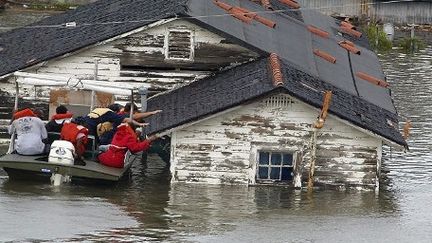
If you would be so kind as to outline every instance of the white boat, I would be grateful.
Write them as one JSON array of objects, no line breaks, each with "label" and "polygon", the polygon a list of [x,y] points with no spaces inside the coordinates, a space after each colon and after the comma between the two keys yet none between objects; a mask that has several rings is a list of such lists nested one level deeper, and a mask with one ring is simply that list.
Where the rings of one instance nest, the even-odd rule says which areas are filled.
[{"label": "white boat", "polygon": [[[97,162],[95,159],[98,152],[94,137],[89,136],[89,142],[84,157],[85,165],[75,165],[72,153],[73,147],[69,142],[56,140],[51,147],[50,153],[45,155],[28,156],[17,154],[14,148],[16,134],[12,134],[9,149],[7,153],[0,157],[0,166],[7,172],[10,179],[29,180],[43,180],[50,181],[57,186],[67,182],[117,182],[126,177],[133,163],[141,160],[142,154],[135,154],[127,153],[125,159],[125,164],[124,168],[116,168],[105,166]],[[132,103],[134,91],[142,87],[119,86],[110,82],[86,80],[73,80],[76,82],[71,82],[72,78],[53,77],[45,75],[17,72],[16,71],[15,76],[19,77],[16,82],[16,86],[15,111],[18,107],[19,84],[39,86],[45,86],[70,87],[74,89],[79,89],[103,92],[120,95],[130,95]],[[56,151],[53,147],[55,142],[61,146],[65,146]],[[49,133],[49,136],[57,136],[59,139],[59,134]],[[93,99],[90,107],[93,108]]]}]

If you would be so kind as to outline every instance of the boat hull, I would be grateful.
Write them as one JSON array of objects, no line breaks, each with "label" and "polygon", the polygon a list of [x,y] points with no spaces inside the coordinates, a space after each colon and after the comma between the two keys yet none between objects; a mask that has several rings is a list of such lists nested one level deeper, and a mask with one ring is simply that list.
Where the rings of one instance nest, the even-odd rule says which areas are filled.
[{"label": "boat hull", "polygon": [[93,182],[117,182],[128,175],[130,168],[134,161],[140,160],[141,155],[128,155],[126,161],[124,168],[114,168],[105,166],[93,161],[87,160],[85,161],[86,165],[69,165],[53,163],[47,163],[48,158],[45,156],[24,156],[16,154],[8,154],[0,157],[0,166],[7,172],[10,179],[21,180],[28,180],[49,181],[52,174],[55,173],[71,176],[73,182],[75,181],[86,182],[84,181]]}]

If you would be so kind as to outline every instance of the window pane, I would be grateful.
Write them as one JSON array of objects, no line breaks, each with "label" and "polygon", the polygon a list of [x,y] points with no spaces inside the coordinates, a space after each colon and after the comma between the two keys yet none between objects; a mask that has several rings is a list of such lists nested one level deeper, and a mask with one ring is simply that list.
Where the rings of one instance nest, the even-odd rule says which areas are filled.
[{"label": "window pane", "polygon": [[281,165],[281,162],[282,158],[281,154],[277,153],[273,153],[271,157],[271,164],[274,165]]},{"label": "window pane", "polygon": [[283,165],[292,166],[293,164],[293,155],[291,154],[283,154]]},{"label": "window pane", "polygon": [[258,170],[259,170],[258,173],[258,179],[268,179],[268,167],[259,167]]},{"label": "window pane", "polygon": [[292,175],[293,169],[288,167],[283,167],[282,170],[282,178],[280,179],[285,180],[292,180],[293,178],[293,173]]},{"label": "window pane", "polygon": [[269,153],[267,152],[260,152],[259,155],[259,164],[262,165],[268,165],[269,163]]},{"label": "window pane", "polygon": [[280,180],[280,167],[272,167],[271,170],[270,179]]}]

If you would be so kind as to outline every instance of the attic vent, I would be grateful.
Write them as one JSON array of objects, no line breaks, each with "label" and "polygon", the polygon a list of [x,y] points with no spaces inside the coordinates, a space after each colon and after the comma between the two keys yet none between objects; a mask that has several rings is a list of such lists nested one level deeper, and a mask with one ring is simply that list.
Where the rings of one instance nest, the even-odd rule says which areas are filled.
[{"label": "attic vent", "polygon": [[189,30],[181,30],[175,29],[177,30],[168,30],[165,40],[165,58],[169,60],[193,60],[194,55],[194,51],[193,46],[194,46],[192,32]]},{"label": "attic vent", "polygon": [[264,101],[266,106],[266,107],[279,108],[286,107],[290,107],[295,103],[290,96],[284,95],[280,95],[276,96],[273,96],[268,98]]}]

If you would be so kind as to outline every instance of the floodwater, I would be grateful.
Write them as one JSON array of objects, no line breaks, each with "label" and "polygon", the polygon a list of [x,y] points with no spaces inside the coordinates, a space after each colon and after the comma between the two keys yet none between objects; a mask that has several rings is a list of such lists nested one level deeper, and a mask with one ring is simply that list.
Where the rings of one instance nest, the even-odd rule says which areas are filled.
[{"label": "floodwater", "polygon": [[380,56],[394,94],[395,103],[401,116],[412,121],[413,127],[409,141],[410,151],[406,153],[389,148],[385,149],[384,166],[385,175],[379,195],[372,192],[346,191],[316,191],[312,193],[279,187],[214,186],[207,185],[179,184],[170,185],[169,171],[163,162],[151,158],[147,164],[135,164],[130,180],[113,187],[67,185],[57,188],[44,184],[10,181],[5,173],[0,170],[0,242],[7,242],[276,242],[293,242],[297,243],[328,242],[432,242],[432,157],[430,152],[432,148],[432,46],[426,50],[413,56],[397,53],[388,54]]}]

